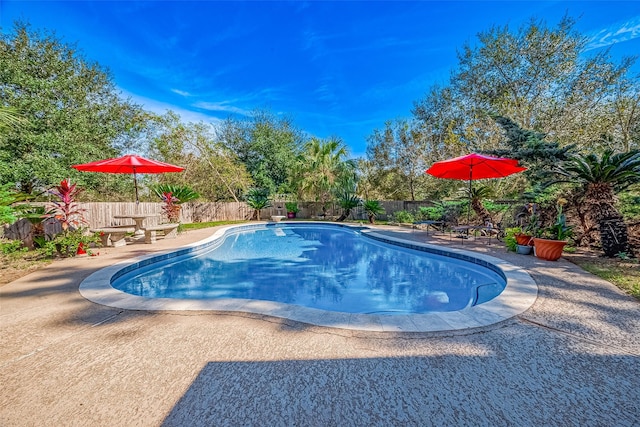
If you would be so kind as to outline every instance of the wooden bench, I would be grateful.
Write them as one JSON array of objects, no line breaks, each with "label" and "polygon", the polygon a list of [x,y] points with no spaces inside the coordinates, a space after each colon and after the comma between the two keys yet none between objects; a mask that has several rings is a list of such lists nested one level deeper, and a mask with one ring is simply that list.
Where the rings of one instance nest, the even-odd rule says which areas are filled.
[{"label": "wooden bench", "polygon": [[133,233],[136,229],[132,227],[106,227],[93,229],[89,230],[94,233],[100,233],[101,240],[104,247],[110,246],[117,247],[125,246],[126,242],[125,238],[127,233]]},{"label": "wooden bench", "polygon": [[168,224],[163,224],[141,228],[145,235],[145,242],[150,244],[156,242],[156,235],[157,231],[162,231],[164,234],[165,239],[177,238],[177,229],[180,224],[176,223],[170,223]]}]

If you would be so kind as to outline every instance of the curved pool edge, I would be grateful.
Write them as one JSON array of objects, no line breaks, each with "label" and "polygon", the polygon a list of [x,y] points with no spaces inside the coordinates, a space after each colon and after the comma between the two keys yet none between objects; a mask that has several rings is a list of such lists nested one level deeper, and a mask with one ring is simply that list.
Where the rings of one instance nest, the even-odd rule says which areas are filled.
[{"label": "curved pool edge", "polygon": [[[490,301],[460,311],[402,315],[383,315],[357,314],[328,311],[270,301],[239,299],[198,300],[190,299],[148,298],[125,293],[111,286],[112,279],[123,272],[166,259],[187,256],[209,248],[222,240],[227,232],[239,229],[261,227],[266,224],[229,226],[217,230],[208,238],[179,248],[120,262],[95,272],[82,281],[79,287],[80,294],[88,300],[101,305],[129,310],[148,311],[197,311],[242,312],[281,318],[322,327],[375,332],[433,332],[456,331],[489,326],[509,319],[522,313],[532,306],[537,298],[538,288],[532,277],[521,268],[499,258],[455,248],[448,248],[398,238],[379,233],[374,228],[341,224],[334,224],[344,227],[353,227],[361,230],[365,236],[397,245],[458,258],[484,265],[488,264],[497,267],[507,279],[507,284],[503,292]],[[309,224],[297,220],[294,224]],[[324,226],[333,223],[319,223]],[[310,224],[319,225],[316,221]]]}]

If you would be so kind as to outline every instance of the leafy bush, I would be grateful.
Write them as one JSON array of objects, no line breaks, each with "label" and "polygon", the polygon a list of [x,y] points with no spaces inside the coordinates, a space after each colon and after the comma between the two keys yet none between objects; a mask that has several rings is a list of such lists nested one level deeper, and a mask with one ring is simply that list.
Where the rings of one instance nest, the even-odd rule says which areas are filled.
[{"label": "leafy bush", "polygon": [[18,252],[23,252],[28,250],[28,248],[23,248],[23,242],[20,240],[2,240],[0,243],[0,251],[6,255]]},{"label": "leafy bush", "polygon": [[517,248],[517,244],[515,236],[515,234],[522,232],[520,227],[515,227],[513,228],[506,228],[505,233],[504,242],[508,250],[511,251],[515,252]]},{"label": "leafy bush", "polygon": [[88,249],[92,243],[98,245],[102,242],[98,233],[86,235],[84,229],[78,229],[57,235],[51,240],[46,242],[41,250],[48,256],[52,256],[57,253],[62,256],[69,257],[75,256],[79,245],[81,242],[86,251],[90,253]]},{"label": "leafy bush", "polygon": [[403,211],[398,211],[393,214],[393,218],[395,222],[400,223],[411,223],[415,222],[415,218],[413,214],[411,212],[402,210]]},{"label": "leafy bush", "polygon": [[631,192],[619,194],[620,208],[621,213],[626,220],[640,220],[640,194],[634,194]]},{"label": "leafy bush", "polygon": [[416,220],[432,220],[434,221],[441,220],[444,214],[445,210],[444,206],[440,203],[436,204],[436,205],[428,207],[420,207],[416,215]]}]

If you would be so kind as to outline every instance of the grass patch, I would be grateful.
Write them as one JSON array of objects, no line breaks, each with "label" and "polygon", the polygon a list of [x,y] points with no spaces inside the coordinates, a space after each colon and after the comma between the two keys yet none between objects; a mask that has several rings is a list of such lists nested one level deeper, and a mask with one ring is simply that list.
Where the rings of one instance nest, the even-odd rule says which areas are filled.
[{"label": "grass patch", "polygon": [[599,277],[612,283],[630,295],[640,300],[640,265],[636,262],[621,260],[601,258],[571,257],[571,261],[587,271]]},{"label": "grass patch", "polygon": [[236,220],[234,221],[223,221],[203,222],[197,223],[181,224],[181,230],[194,230],[213,227],[225,225],[229,225],[243,223],[248,222],[244,220]]}]

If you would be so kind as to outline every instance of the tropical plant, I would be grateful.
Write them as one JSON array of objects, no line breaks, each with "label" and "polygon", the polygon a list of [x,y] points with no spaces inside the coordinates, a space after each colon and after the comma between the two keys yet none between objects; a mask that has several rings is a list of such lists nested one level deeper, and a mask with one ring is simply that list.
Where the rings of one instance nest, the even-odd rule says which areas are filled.
[{"label": "tropical plant", "polygon": [[170,193],[175,200],[174,204],[181,204],[189,202],[197,199],[201,196],[199,194],[189,187],[185,186],[166,184],[159,184],[155,186],[154,185],[153,190],[156,195],[164,200],[165,194]]},{"label": "tropical plant", "polygon": [[338,205],[342,208],[343,212],[336,220],[337,222],[341,222],[345,220],[350,214],[352,209],[353,209],[360,205],[361,201],[359,197],[353,192],[346,190],[338,193],[337,197],[338,201]]},{"label": "tropical plant", "polygon": [[489,219],[492,217],[481,201],[494,194],[492,188],[488,186],[477,186],[470,189],[466,187],[463,191],[470,200],[470,205],[473,210],[478,218],[482,220]]},{"label": "tropical plant", "polygon": [[346,145],[341,141],[337,139],[322,140],[313,138],[305,144],[302,154],[298,157],[291,184],[297,184],[298,199],[313,200],[322,206],[323,212],[337,190],[344,187],[344,181],[352,178],[355,173],[355,162],[346,159],[348,153]]},{"label": "tropical plant", "polygon": [[83,217],[84,209],[79,208],[75,198],[83,191],[75,184],[71,184],[70,180],[64,178],[59,185],[48,191],[58,199],[51,202],[54,207],[44,215],[50,218],[54,218],[60,222],[63,232],[66,233],[71,228],[77,229],[88,222]]},{"label": "tropical plant", "polygon": [[375,223],[375,218],[380,215],[386,212],[384,208],[379,201],[375,200],[365,200],[363,203],[363,208],[367,216],[370,223],[373,224]]},{"label": "tropical plant", "polygon": [[540,237],[551,240],[558,240],[562,241],[567,239],[572,236],[573,232],[573,227],[568,225],[566,221],[566,216],[563,212],[562,205],[558,204],[557,207],[557,215],[554,223],[549,226],[545,228],[541,229],[539,233]]},{"label": "tropical plant", "polygon": [[162,210],[164,214],[167,218],[170,223],[175,223],[179,222],[180,210],[181,208],[178,203],[179,202],[178,198],[174,196],[171,192],[164,192],[162,195],[162,199],[163,203]]},{"label": "tropical plant", "polygon": [[629,252],[628,229],[616,205],[616,194],[634,184],[640,182],[640,151],[636,150],[624,153],[613,153],[612,150],[607,150],[600,156],[592,153],[585,155],[576,155],[562,165],[557,171],[566,181],[578,184],[583,195],[584,204],[592,221],[598,225],[602,249],[607,257],[613,257],[620,252]]},{"label": "tropical plant", "polygon": [[247,205],[255,210],[254,214],[258,221],[260,221],[260,210],[271,206],[269,189],[253,188],[246,193],[245,197]]}]

